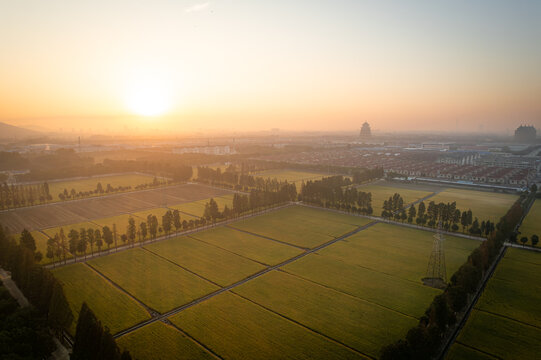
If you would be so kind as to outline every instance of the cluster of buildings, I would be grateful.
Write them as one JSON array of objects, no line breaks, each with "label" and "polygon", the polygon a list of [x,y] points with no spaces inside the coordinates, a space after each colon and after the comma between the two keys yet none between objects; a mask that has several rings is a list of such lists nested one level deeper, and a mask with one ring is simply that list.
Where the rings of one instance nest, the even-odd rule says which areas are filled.
[{"label": "cluster of buildings", "polygon": [[293,162],[303,164],[334,165],[350,167],[383,168],[385,173],[392,177],[406,178],[411,181],[450,182],[499,188],[522,188],[530,186],[541,173],[541,156],[521,156],[504,153],[494,153],[484,150],[465,150],[447,143],[428,143],[414,146],[342,147],[309,151],[293,154],[284,154],[268,156],[268,160]]}]

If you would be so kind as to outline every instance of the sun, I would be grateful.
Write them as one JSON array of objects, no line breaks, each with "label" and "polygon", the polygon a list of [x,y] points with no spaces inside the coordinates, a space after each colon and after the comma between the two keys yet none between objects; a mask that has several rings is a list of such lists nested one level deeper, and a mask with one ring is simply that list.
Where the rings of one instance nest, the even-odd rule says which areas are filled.
[{"label": "sun", "polygon": [[165,82],[157,78],[146,76],[137,76],[130,81],[125,94],[125,103],[128,110],[134,114],[146,117],[155,117],[164,115],[171,109],[171,94]]}]

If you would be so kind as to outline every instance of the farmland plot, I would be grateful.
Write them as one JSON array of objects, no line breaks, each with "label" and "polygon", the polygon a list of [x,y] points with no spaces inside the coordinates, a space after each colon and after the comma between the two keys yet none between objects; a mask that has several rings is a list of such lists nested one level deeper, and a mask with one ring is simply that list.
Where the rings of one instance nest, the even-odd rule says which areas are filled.
[{"label": "farmland plot", "polygon": [[462,345],[497,358],[514,359],[535,359],[541,351],[541,311],[539,305],[541,301],[541,254],[521,249],[509,248],[505,256],[501,261],[466,323],[452,348],[448,359],[458,359],[457,355],[460,351]]},{"label": "farmland plot", "polygon": [[90,265],[109,278],[130,294],[151,308],[162,313],[184,304],[218,289],[218,287],[168,261],[140,248],[132,249],[88,261]]},{"label": "farmland plot", "polygon": [[311,331],[234,294],[226,292],[185,310],[169,318],[178,327],[225,359],[269,359],[278,358],[301,359],[359,359],[363,356],[341,345]]},{"label": "farmland plot", "polygon": [[[86,302],[99,319],[110,329],[113,334],[121,330],[134,325],[151,317],[137,302],[113,286],[86,265],[78,263],[53,270],[53,274],[61,283],[74,316],[77,320],[82,303]],[[74,334],[76,325],[76,320],[72,324],[71,333]]]},{"label": "farmland plot", "polygon": [[187,269],[196,273],[206,279],[223,286],[229,285],[261,270],[265,267],[255,262],[214,246],[194,239],[189,237],[179,237],[144,246],[145,248]]}]

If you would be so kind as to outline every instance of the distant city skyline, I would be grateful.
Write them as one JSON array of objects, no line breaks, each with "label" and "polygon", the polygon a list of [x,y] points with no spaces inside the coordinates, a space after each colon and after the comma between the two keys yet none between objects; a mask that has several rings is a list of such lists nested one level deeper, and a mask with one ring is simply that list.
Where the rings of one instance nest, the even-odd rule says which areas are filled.
[{"label": "distant city skyline", "polygon": [[86,129],[120,131],[125,128],[156,129],[178,133],[203,130],[220,131],[253,131],[269,129],[328,131],[358,131],[366,120],[374,132],[409,131],[484,132],[510,134],[521,124],[541,127],[541,10],[540,1],[383,1],[276,1],[272,2],[234,1],[110,1],[79,2],[23,0],[0,2],[0,121],[14,125],[48,129]]}]

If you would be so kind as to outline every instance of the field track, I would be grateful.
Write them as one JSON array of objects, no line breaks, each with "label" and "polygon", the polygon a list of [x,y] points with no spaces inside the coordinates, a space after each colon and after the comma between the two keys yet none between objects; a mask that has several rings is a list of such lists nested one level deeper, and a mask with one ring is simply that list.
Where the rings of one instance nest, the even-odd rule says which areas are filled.
[{"label": "field track", "polygon": [[167,312],[132,327],[119,332],[113,336],[116,338],[131,332],[156,321],[162,321],[173,315],[222,293],[232,289],[271,271],[276,270],[310,254],[320,250],[374,225],[378,223],[378,220],[359,227],[350,232],[318,246],[298,255],[279,264],[268,267],[242,280],[228,286],[222,288],[200,298]]}]

